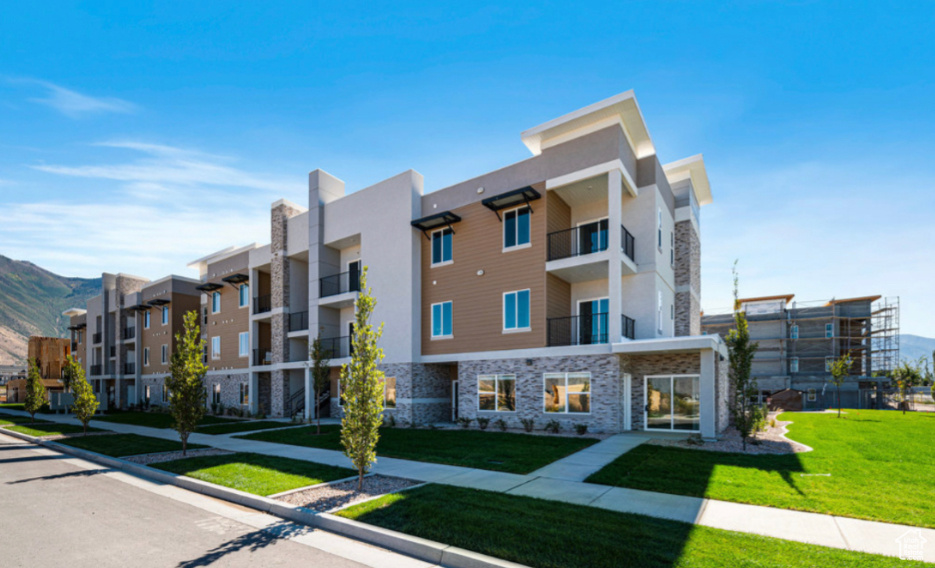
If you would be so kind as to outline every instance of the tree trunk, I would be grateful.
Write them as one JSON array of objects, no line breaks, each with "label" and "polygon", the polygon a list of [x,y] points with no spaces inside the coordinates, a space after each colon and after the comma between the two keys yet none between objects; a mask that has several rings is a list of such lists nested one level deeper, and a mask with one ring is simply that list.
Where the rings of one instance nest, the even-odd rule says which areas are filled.
[{"label": "tree trunk", "polygon": [[362,486],[364,474],[363,468],[359,468],[358,487],[358,491],[362,491]]},{"label": "tree trunk", "polygon": [[187,435],[184,435],[181,440],[183,448],[182,452],[184,457],[185,456],[187,455]]},{"label": "tree trunk", "polygon": [[838,386],[837,389],[838,404],[839,408],[838,417],[839,419],[841,416],[841,405],[840,390],[840,386]]},{"label": "tree trunk", "polygon": [[83,425],[83,433],[85,437],[87,434],[87,422],[84,422]]}]

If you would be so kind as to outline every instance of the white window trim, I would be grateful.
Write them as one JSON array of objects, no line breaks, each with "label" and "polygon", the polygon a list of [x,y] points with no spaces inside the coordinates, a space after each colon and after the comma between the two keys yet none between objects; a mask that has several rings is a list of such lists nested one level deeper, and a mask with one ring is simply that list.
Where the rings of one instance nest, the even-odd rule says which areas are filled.
[{"label": "white window trim", "polygon": [[[238,307],[241,309],[245,308],[249,308],[250,301],[249,284],[247,283],[242,283],[238,289]],[[245,302],[241,304],[241,296],[243,287],[247,289]]]},{"label": "white window trim", "polygon": [[[221,312],[221,293],[218,291],[213,291],[211,297],[211,315],[216,314]],[[214,301],[215,296],[217,299],[217,310],[215,310]]]},{"label": "white window trim", "polygon": [[797,357],[791,357],[790,360],[790,373],[798,373],[799,371],[799,358]]},{"label": "white window trim", "polygon": [[145,310],[143,317],[144,321],[144,329],[149,329],[150,327],[151,318],[151,314],[149,310]]},{"label": "white window trim", "polygon": [[221,358],[220,351],[220,336],[211,336],[211,360],[218,360]]},{"label": "white window trim", "polygon": [[[430,335],[432,340],[441,340],[453,338],[453,301],[445,301],[431,304],[430,309]],[[451,318],[452,320],[451,325],[452,333],[447,335],[444,334],[440,335],[434,335],[434,306],[442,306],[445,304],[451,304]],[[443,319],[441,327],[442,331],[444,330],[444,319]],[[444,316],[444,310],[442,307],[441,313],[442,319]]]},{"label": "white window trim", "polygon": [[[398,406],[398,383],[395,376],[389,377],[384,376],[383,388],[384,410],[396,410]],[[387,400],[386,396],[387,392],[386,380],[391,378],[394,380],[394,387],[396,387],[396,395],[397,399],[394,403],[393,407],[386,407]]]},{"label": "white window trim", "polygon": [[[477,375],[477,408],[478,412],[502,414],[500,413],[514,413],[518,410],[502,410],[498,409],[499,403],[498,395],[499,391],[499,383],[501,378],[510,377],[512,379],[504,379],[514,381],[514,406],[518,408],[518,396],[516,384],[517,378],[516,374],[510,373],[496,374]],[[480,389],[481,379],[488,380],[491,378],[494,380],[494,396],[495,408],[492,410],[482,410],[480,407],[480,397],[481,393]],[[487,391],[484,391],[484,394],[491,394]]]},{"label": "white window trim", "polygon": [[[834,335],[834,324],[832,323],[829,323],[825,324],[825,338],[828,339],[833,339]],[[830,330],[829,328],[830,325]]]},{"label": "white window trim", "polygon": [[[649,379],[659,378],[667,378],[671,379],[684,378],[698,378],[699,394],[701,394],[701,385],[700,374],[694,373],[696,374],[672,374],[644,375],[643,380],[644,387],[643,400],[644,408],[648,407],[648,389],[644,388]],[[701,432],[701,416],[700,397],[699,399],[699,424],[698,429],[692,430],[666,430],[658,429],[658,431],[691,432]],[[644,420],[643,430],[647,431],[645,419],[647,413],[644,409]],[[656,431],[656,429],[648,430],[649,431]]]},{"label": "white window trim", "polygon": [[[523,333],[531,331],[531,323],[532,319],[531,306],[532,299],[531,294],[531,289],[527,288],[527,289],[516,290],[502,293],[502,298],[501,310],[502,318],[502,333],[506,334],[513,333]],[[530,326],[526,327],[506,328],[506,304],[505,299],[508,294],[517,294],[524,291],[529,293],[529,304]],[[518,324],[519,319],[518,300],[518,295],[516,306],[517,307],[516,318]]]},{"label": "white window trim", "polygon": [[[249,357],[250,348],[249,339],[249,332],[240,332],[238,335],[238,356],[242,358]],[[247,339],[246,344],[246,350],[241,352],[240,348],[244,345],[243,338],[245,335]]]},{"label": "white window trim", "polygon": [[817,389],[811,388],[807,390],[807,394],[806,394],[808,403],[809,402],[816,402],[817,400]]},{"label": "white window trim", "polygon": [[657,247],[659,252],[662,253],[662,235],[663,225],[662,208],[658,206],[657,211]]},{"label": "white window trim", "polygon": [[[518,206],[500,211],[502,220],[501,239],[502,252],[509,252],[532,247],[532,219],[531,221],[532,210],[527,204]],[[528,243],[518,244],[509,247],[505,246],[506,223],[505,222],[507,213],[520,210],[524,208],[530,209],[530,239]]]},{"label": "white window trim", "polygon": [[161,347],[161,360],[162,364],[167,364],[168,362],[168,345],[164,343]]},{"label": "white window trim", "polygon": [[146,346],[143,350],[143,366],[148,367],[150,364],[150,348]]},{"label": "white window trim", "polygon": [[249,383],[240,383],[240,394],[239,403],[241,406],[245,406],[249,404]]},{"label": "white window trim", "polygon": [[451,242],[451,260],[446,260],[436,263],[434,261],[434,235],[437,233],[441,233],[446,230],[450,230],[449,226],[435,230],[430,233],[430,267],[432,268],[450,265],[453,264],[453,251],[454,231],[451,230],[452,237]]},{"label": "white window trim", "polygon": [[[583,372],[551,372],[543,373],[542,392],[546,393],[546,383],[547,375],[564,375],[565,401],[564,406],[565,410],[561,412],[550,412],[545,409],[545,401],[543,398],[543,403],[542,412],[547,415],[566,415],[585,416],[591,414],[590,410],[587,412],[570,412],[568,402],[568,377],[572,374],[588,374],[589,390],[592,385],[592,378],[590,372],[581,371]],[[584,392],[575,392],[574,395],[579,395],[588,394],[588,408],[591,409],[591,403],[593,399],[591,390]]]},{"label": "white window trim", "polygon": [[162,306],[160,316],[162,326],[165,326],[169,324],[170,319],[168,310],[168,306]]}]

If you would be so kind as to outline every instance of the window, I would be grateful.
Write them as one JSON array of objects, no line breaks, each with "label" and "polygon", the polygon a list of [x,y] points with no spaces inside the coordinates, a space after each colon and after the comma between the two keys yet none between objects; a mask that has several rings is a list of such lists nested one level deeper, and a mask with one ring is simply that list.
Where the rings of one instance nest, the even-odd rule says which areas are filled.
[{"label": "window", "polygon": [[818,401],[817,400],[817,394],[816,389],[812,388],[810,388],[807,392],[807,401],[812,402]]},{"label": "window", "polygon": [[213,388],[212,395],[212,403],[216,405],[221,403],[221,386],[219,383],[215,383]]},{"label": "window", "polygon": [[661,252],[662,249],[662,209],[658,207],[657,214],[657,246]]},{"label": "window", "polygon": [[348,262],[348,272],[349,292],[355,292],[360,291],[361,260],[360,259]]},{"label": "window", "polygon": [[515,386],[516,380],[515,375],[484,375],[478,377],[478,389],[479,397],[478,410],[486,411],[512,412],[516,410],[516,393]]},{"label": "window", "polygon": [[249,405],[249,384],[245,383],[240,383],[240,405]]},{"label": "window", "polygon": [[452,302],[432,304],[432,338],[445,338],[452,337]]},{"label": "window", "polygon": [[670,265],[674,267],[675,265],[675,249],[674,232],[670,232]]},{"label": "window", "polygon": [[530,290],[517,291],[505,293],[503,297],[503,331],[526,331],[530,330]]},{"label": "window", "polygon": [[671,305],[670,306],[670,318],[673,322],[675,318],[675,316],[674,303]]},{"label": "window", "polygon": [[792,373],[798,373],[799,371],[799,361],[798,357],[792,357],[791,359],[790,357],[789,372]]},{"label": "window", "polygon": [[523,246],[530,244],[530,211],[529,207],[522,207],[520,208],[505,212],[503,216],[504,236],[504,249]]},{"label": "window", "polygon": [[221,296],[220,292],[216,291],[212,293],[212,314],[216,314],[216,313],[220,312],[221,306]]},{"label": "window", "polygon": [[150,328],[151,314],[149,311],[145,311],[143,316],[144,322],[144,326],[145,330]]},{"label": "window", "polygon": [[149,366],[150,362],[150,351],[149,347],[145,347],[143,350],[143,365],[145,366]]},{"label": "window", "polygon": [[544,378],[544,411],[551,413],[590,413],[590,373],[545,373]]},{"label": "window", "polygon": [[453,231],[449,228],[445,228],[432,233],[432,265],[439,265],[452,262],[452,239]]},{"label": "window", "polygon": [[247,357],[249,354],[249,332],[240,332],[239,335],[239,351],[238,353],[239,357]]},{"label": "window", "polygon": [[211,355],[213,360],[217,360],[220,359],[220,336],[215,336],[211,338]]},{"label": "window", "polygon": [[144,400],[148,403],[151,399],[151,389],[150,385],[146,385],[144,388]]},{"label": "window", "polygon": [[83,338],[83,333],[80,329],[77,333],[77,341],[78,343],[82,343],[83,341],[82,336]]},{"label": "window", "polygon": [[834,334],[834,325],[833,323],[829,323],[825,325],[825,337],[828,338],[833,338]]},{"label": "window", "polygon": [[397,393],[396,388],[396,377],[385,377],[384,388],[384,395],[385,399],[384,402],[385,408],[389,408],[396,409],[396,397]]},{"label": "window", "polygon": [[790,329],[790,338],[793,339],[799,339],[799,326],[797,325],[792,325]]},{"label": "window", "polygon": [[168,306],[163,306],[162,309],[162,325],[167,325],[169,320],[169,310]]},{"label": "window", "polygon": [[831,373],[830,372],[835,358],[830,356],[826,356],[825,359],[825,372]]},{"label": "window", "polygon": [[202,311],[202,319],[203,325],[207,325],[208,321],[208,312],[207,308],[203,308]]},{"label": "window", "polygon": [[661,290],[657,292],[657,329],[658,333],[662,334],[663,302],[663,294]]},{"label": "window", "polygon": [[164,364],[168,363],[168,345],[162,345],[161,348],[161,360],[162,364]]}]

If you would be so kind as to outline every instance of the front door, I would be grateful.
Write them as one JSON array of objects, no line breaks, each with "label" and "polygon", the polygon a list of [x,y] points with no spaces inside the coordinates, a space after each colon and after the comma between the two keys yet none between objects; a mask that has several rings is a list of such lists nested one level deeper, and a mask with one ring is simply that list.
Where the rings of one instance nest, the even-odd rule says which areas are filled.
[{"label": "front door", "polygon": [[699,377],[695,375],[676,375],[674,376],[653,376],[644,378],[644,422],[646,430],[700,431],[700,400]]},{"label": "front door", "polygon": [[584,224],[578,226],[579,251],[579,255],[590,254],[603,251],[608,248],[608,219],[598,221]]},{"label": "front door", "polygon": [[608,343],[608,320],[609,302],[607,298],[581,301],[578,306],[579,318],[579,329],[578,329],[580,345]]},{"label": "front door", "polygon": [[360,284],[361,262],[359,259],[348,263],[348,272],[349,286],[348,291],[353,292],[360,291]]}]

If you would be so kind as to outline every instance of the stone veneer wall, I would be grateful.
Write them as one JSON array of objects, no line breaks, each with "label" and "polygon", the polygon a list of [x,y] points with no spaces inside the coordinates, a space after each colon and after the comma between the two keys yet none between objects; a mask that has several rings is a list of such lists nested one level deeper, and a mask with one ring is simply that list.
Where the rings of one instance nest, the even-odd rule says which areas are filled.
[{"label": "stone veneer wall", "polygon": [[150,386],[150,405],[166,405],[167,403],[162,397],[164,383],[166,376],[160,376],[156,377],[150,376],[145,376],[140,379],[141,385],[141,389],[139,394],[141,402],[145,399],[145,387]]},{"label": "stone veneer wall", "polygon": [[213,390],[215,384],[220,384],[221,388],[221,403],[225,408],[236,407],[241,407],[240,400],[240,385],[243,384],[249,385],[249,373],[225,373],[223,374],[214,374],[205,376],[205,381],[208,391],[208,402],[209,408],[213,398]]},{"label": "stone veneer wall", "polygon": [[[270,317],[272,364],[286,363],[289,357],[288,348],[288,330],[287,319],[289,315],[290,281],[290,262],[287,255],[288,229],[288,220],[302,212],[284,202],[271,209],[271,301],[272,313]],[[271,372],[270,406],[269,415],[279,417],[283,416],[289,411],[284,407],[291,394],[288,373],[281,370]]]},{"label": "stone veneer wall", "polygon": [[675,273],[676,303],[675,336],[700,335],[701,331],[700,302],[701,287],[700,270],[700,238],[691,221],[682,221],[675,224]]},{"label": "stone veneer wall", "polygon": [[[476,418],[480,416],[490,417],[492,422],[502,418],[511,428],[522,428],[521,419],[534,419],[535,429],[542,429],[549,420],[557,420],[561,425],[563,431],[571,431],[577,423],[587,423],[591,432],[619,432],[622,418],[620,367],[617,355],[603,355],[549,357],[530,359],[531,364],[527,364],[527,359],[498,359],[460,362],[458,371],[459,381],[459,417]],[[591,372],[591,413],[571,414],[548,413],[544,411],[544,374],[554,372]],[[516,410],[512,412],[478,411],[478,375],[511,374],[516,375]]]},{"label": "stone veneer wall", "polygon": [[729,364],[726,358],[722,361],[717,353],[715,356],[716,382],[716,404],[717,408],[716,427],[717,434],[719,434],[730,425],[730,419],[728,401],[730,389],[729,372]]},{"label": "stone veneer wall", "polygon": [[700,365],[701,361],[699,351],[690,353],[676,353],[637,355],[629,355],[621,357],[620,365],[622,373],[629,373],[631,377],[631,414],[633,430],[642,430],[644,426],[644,377],[648,375],[689,374],[700,374]]},{"label": "stone veneer wall", "polygon": [[271,415],[272,398],[270,373],[265,372],[258,375],[258,391],[257,395],[258,405],[258,412],[268,415]]},{"label": "stone veneer wall", "polygon": [[[379,369],[388,377],[396,377],[396,393],[397,405],[395,409],[385,409],[385,415],[394,417],[397,425],[418,425],[451,421],[451,371],[449,365],[439,364],[398,363],[380,365]],[[342,417],[342,410],[336,393],[332,393],[330,401],[331,417]]]}]

